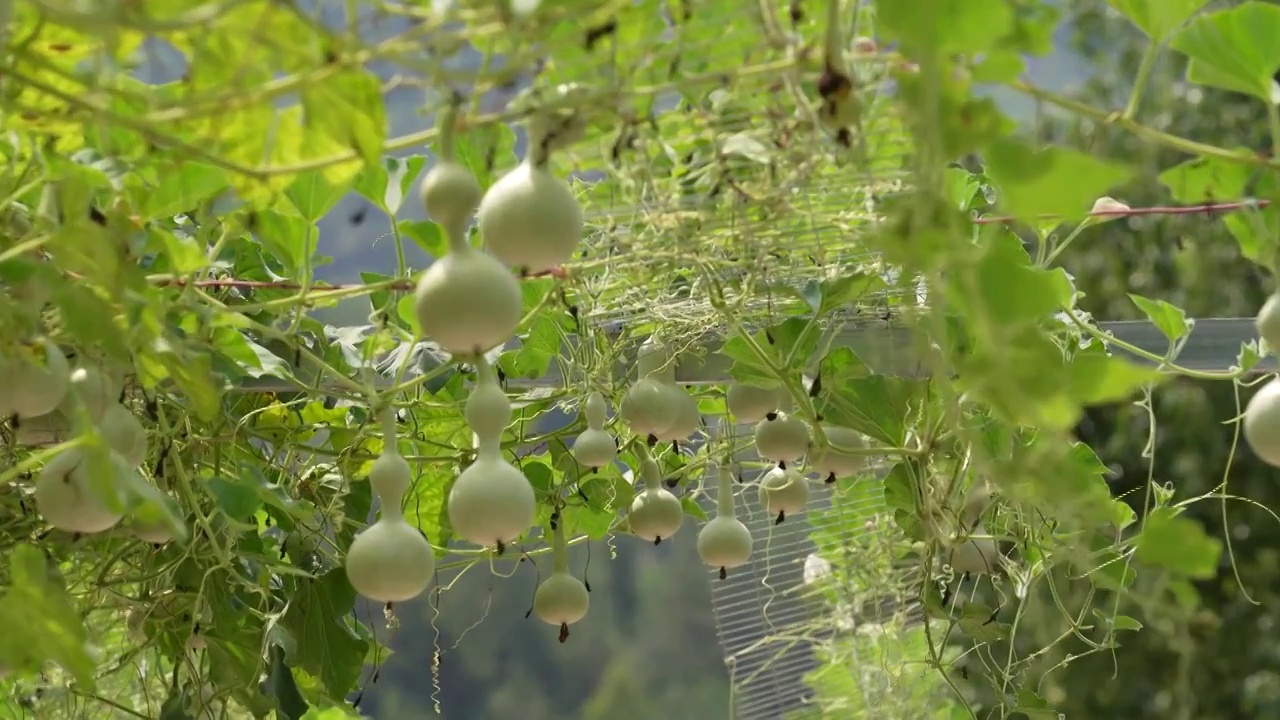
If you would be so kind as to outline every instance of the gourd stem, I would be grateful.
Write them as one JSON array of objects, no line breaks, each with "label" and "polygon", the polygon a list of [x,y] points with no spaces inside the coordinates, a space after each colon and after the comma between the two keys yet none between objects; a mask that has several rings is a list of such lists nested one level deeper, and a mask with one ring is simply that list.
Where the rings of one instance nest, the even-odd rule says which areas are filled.
[{"label": "gourd stem", "polygon": [[380,418],[384,453],[399,454],[396,416],[396,412],[393,406],[389,405],[380,411]]},{"label": "gourd stem", "polygon": [[552,546],[553,553],[552,572],[556,574],[562,573],[566,574],[569,572],[568,547],[564,534],[563,527],[564,520],[562,515],[559,521],[554,524]]},{"label": "gourd stem", "polygon": [[732,473],[726,468],[721,467],[718,473],[718,507],[717,516],[731,518],[735,517],[735,510],[733,490],[733,482]]},{"label": "gourd stem", "polygon": [[655,460],[645,450],[641,458],[641,479],[646,489],[661,489],[661,476],[659,468]]},{"label": "gourd stem", "polygon": [[450,254],[460,255],[474,250],[469,243],[468,236],[468,225],[463,221],[455,226],[443,226],[443,230],[446,236]]}]

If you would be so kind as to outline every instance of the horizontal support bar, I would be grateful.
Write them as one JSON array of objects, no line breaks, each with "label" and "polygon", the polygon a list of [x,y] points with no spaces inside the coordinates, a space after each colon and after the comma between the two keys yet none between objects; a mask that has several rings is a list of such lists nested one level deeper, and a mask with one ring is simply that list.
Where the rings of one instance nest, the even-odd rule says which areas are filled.
[{"label": "horizontal support bar", "polygon": [[[831,347],[850,347],[872,371],[880,374],[913,377],[923,376],[925,371],[917,350],[918,337],[911,327],[869,324],[860,326],[846,326],[838,331]],[[1206,318],[1197,320],[1177,359],[1179,366],[1198,371],[1228,371],[1235,365],[1241,344],[1257,337],[1253,318]],[[720,341],[709,337],[703,353],[689,353],[676,368],[676,380],[683,384],[719,384],[729,380],[730,359],[718,353]],[[1164,356],[1169,342],[1156,326],[1146,321],[1110,321],[1100,323],[1100,327],[1118,340],[1153,354]],[[308,389],[290,380],[271,377],[244,380],[236,389],[249,392],[294,392]],[[563,387],[565,383],[559,363],[553,363],[551,370],[540,379],[510,378],[508,383],[515,387]],[[433,353],[429,346],[420,344],[418,370],[428,371],[445,361],[445,356]],[[1267,357],[1254,370],[1258,372],[1275,371],[1278,366],[1274,357]],[[630,369],[621,363],[614,371],[617,378],[630,378]],[[1117,348],[1112,349],[1139,362],[1148,362]],[[514,340],[506,346],[512,350],[520,346],[519,340]]]}]

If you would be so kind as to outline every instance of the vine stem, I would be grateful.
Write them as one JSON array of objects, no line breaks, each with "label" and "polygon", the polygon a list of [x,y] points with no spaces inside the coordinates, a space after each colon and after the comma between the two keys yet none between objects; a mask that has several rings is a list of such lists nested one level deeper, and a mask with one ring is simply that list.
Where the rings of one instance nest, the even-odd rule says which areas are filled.
[{"label": "vine stem", "polygon": [[1162,45],[1153,40],[1148,45],[1142,57],[1135,79],[1128,103],[1121,117],[1127,120],[1132,120],[1136,114],[1155,63]]}]

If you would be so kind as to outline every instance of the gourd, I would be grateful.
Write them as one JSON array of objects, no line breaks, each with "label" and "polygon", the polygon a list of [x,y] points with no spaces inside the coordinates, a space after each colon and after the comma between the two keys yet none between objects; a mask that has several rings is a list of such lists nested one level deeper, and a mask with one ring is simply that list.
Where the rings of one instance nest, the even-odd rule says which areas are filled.
[{"label": "gourd", "polygon": [[728,388],[725,395],[726,407],[730,415],[740,423],[755,424],[765,419],[767,415],[776,411],[779,404],[779,392],[777,388],[767,388],[741,383],[733,383]]},{"label": "gourd", "polygon": [[733,480],[729,469],[721,467],[718,472],[717,514],[699,531],[696,544],[699,555],[707,565],[719,569],[719,575],[722,580],[727,577],[727,570],[740,566],[749,561],[752,552],[753,540],[750,531],[736,516],[733,491]]},{"label": "gourd", "polygon": [[467,238],[467,219],[476,208],[471,186],[477,181],[453,161],[452,115],[445,113],[438,153],[442,159],[423,180],[423,202],[440,221],[449,243],[449,253],[435,261],[420,277],[415,289],[415,310],[422,335],[456,357],[479,355],[505,342],[517,330],[523,311],[523,296],[518,281],[498,259],[472,247]]},{"label": "gourd", "polygon": [[651,340],[645,342],[639,350],[636,361],[637,379],[627,391],[619,407],[619,416],[636,435],[649,438],[654,443],[680,420],[681,407],[670,391],[670,387],[664,383],[667,359],[656,344]]},{"label": "gourd", "polygon": [[572,449],[573,455],[578,462],[595,471],[614,462],[617,455],[617,443],[615,438],[603,429],[607,415],[607,404],[601,393],[592,391],[584,401],[582,411],[587,427],[575,440]]},{"label": "gourd", "polygon": [[424,177],[420,186],[420,198],[429,218],[443,227],[466,227],[482,198],[482,190],[474,175],[464,166],[452,159],[441,159]]},{"label": "gourd", "polygon": [[847,127],[857,125],[861,116],[861,103],[854,91],[853,79],[843,53],[846,36],[840,13],[841,3],[832,1],[828,6],[824,42],[824,68],[818,80],[818,91],[822,101],[816,111],[820,122],[829,129],[841,132],[847,137]]},{"label": "gourd", "polygon": [[1266,343],[1273,353],[1280,353],[1280,291],[1271,295],[1262,306],[1255,320],[1255,326],[1259,335]]},{"label": "gourd", "polygon": [[14,433],[17,444],[32,447],[56,444],[69,439],[74,433],[75,428],[72,422],[62,410],[56,410],[50,413],[35,417],[22,419]]},{"label": "gourd", "polygon": [[569,626],[585,617],[589,609],[589,592],[584,583],[570,573],[568,562],[568,549],[561,523],[554,523],[553,528],[553,565],[551,575],[540,583],[535,593],[532,612],[542,621],[560,628],[559,641],[563,643],[569,638]]},{"label": "gourd", "polygon": [[499,386],[492,366],[481,357],[477,364],[477,383],[465,405],[465,415],[476,437],[477,453],[475,461],[461,473],[450,490],[447,499],[447,513],[456,535],[469,542],[482,546],[495,546],[499,553],[503,552],[506,543],[516,539],[530,528],[536,515],[536,499],[532,486],[522,472],[503,457],[501,451],[501,433],[511,421],[511,405]]},{"label": "gourd", "polygon": [[768,472],[761,479],[759,489],[760,499],[768,514],[776,516],[775,525],[784,521],[787,515],[794,515],[803,511],[807,505],[810,493],[807,479],[795,470],[779,465]]},{"label": "gourd", "polygon": [[394,411],[388,407],[382,414],[383,449],[370,471],[370,484],[380,503],[380,515],[377,520],[355,536],[347,552],[345,563],[346,574],[353,588],[360,594],[374,601],[385,603],[403,602],[418,596],[429,586],[435,572],[435,558],[430,543],[420,531],[406,521],[402,509],[404,496],[411,484],[412,474],[408,464],[399,455]]},{"label": "gourd", "polygon": [[[35,481],[34,500],[37,511],[50,526],[68,532],[86,534],[98,533],[114,527],[124,517],[123,504],[117,502],[121,509],[113,509],[88,471],[90,466],[81,450],[73,448],[59,454],[47,463]],[[135,472],[117,453],[111,452],[109,468],[117,476],[110,478],[109,485],[117,488],[121,474]]]},{"label": "gourd", "polygon": [[646,455],[641,461],[641,479],[644,487],[634,498],[627,516],[630,531],[637,536],[646,539],[652,539],[655,545],[675,534],[682,525],[684,513],[680,500],[662,486],[660,471],[655,461]]},{"label": "gourd", "polygon": [[650,376],[659,383],[664,394],[663,403],[672,409],[672,422],[663,430],[652,433],[657,440],[673,443],[673,450],[679,451],[678,442],[687,438],[697,430],[701,421],[701,415],[696,400],[675,382],[675,363],[669,353],[654,338],[650,338],[641,348],[641,357],[647,370],[651,371]]},{"label": "gourd", "polygon": [[172,541],[175,537],[174,531],[166,523],[160,522],[152,523],[134,523],[130,525],[129,530],[134,536],[143,541],[155,545],[162,545]]},{"label": "gourd", "polygon": [[848,428],[823,425],[822,429],[828,446],[820,449],[811,447],[808,455],[810,468],[824,478],[827,483],[834,483],[837,478],[851,476],[861,471],[865,466],[865,457],[859,454],[849,452],[845,449],[859,449],[865,447],[865,439],[861,434]]},{"label": "gourd", "polygon": [[790,396],[780,392],[782,402],[778,411],[770,413],[755,428],[754,441],[757,453],[763,458],[776,463],[785,468],[786,463],[800,459],[807,452],[810,441],[810,434],[808,426],[802,419],[789,414],[792,407]]},{"label": "gourd", "polygon": [[519,270],[521,274],[534,274],[549,271],[569,261],[582,239],[584,223],[581,206],[570,188],[548,169],[550,129],[536,119],[528,125],[529,149],[524,160],[487,189],[477,209],[477,222],[487,250],[508,266]]},{"label": "gourd", "polygon": [[947,562],[957,574],[981,574],[994,572],[999,566],[1000,551],[996,540],[990,537],[981,524],[976,524],[965,539],[951,546]]},{"label": "gourd", "polygon": [[369,467],[368,478],[372,492],[383,504],[401,502],[411,487],[413,474],[408,462],[401,456],[397,447],[385,448]]},{"label": "gourd", "polygon": [[1250,399],[1244,411],[1242,429],[1246,442],[1257,457],[1271,466],[1280,468],[1280,379],[1272,379],[1258,390]]},{"label": "gourd", "polygon": [[84,408],[90,420],[95,423],[100,422],[112,404],[118,400],[120,389],[113,380],[101,369],[90,364],[83,364],[71,371],[69,378],[70,391],[66,396],[66,401],[59,407],[67,417],[76,417],[75,403],[80,403]]},{"label": "gourd", "polygon": [[119,453],[130,466],[136,468],[145,460],[148,449],[146,432],[136,415],[119,402],[112,402],[107,408],[99,424],[99,429],[107,443],[112,449]]},{"label": "gourd", "polygon": [[56,409],[63,400],[68,390],[71,370],[67,358],[56,344],[45,338],[40,338],[35,343],[33,350],[43,356],[39,358],[24,353],[13,360],[8,370],[8,408],[11,413],[23,418],[45,415]]}]

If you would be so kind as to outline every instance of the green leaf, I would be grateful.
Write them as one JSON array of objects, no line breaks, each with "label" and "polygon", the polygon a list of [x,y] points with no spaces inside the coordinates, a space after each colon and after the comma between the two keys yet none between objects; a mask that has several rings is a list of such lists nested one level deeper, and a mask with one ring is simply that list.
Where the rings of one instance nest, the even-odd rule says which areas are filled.
[{"label": "green leaf", "polygon": [[1109,404],[1129,399],[1140,387],[1155,382],[1162,376],[1153,368],[1139,365],[1120,357],[1109,357],[1099,353],[1077,355],[1069,364],[1069,389],[1072,399],[1085,406]]},{"label": "green leaf", "polygon": [[[1242,196],[1253,170],[1249,165],[1231,162],[1218,158],[1196,158],[1170,168],[1159,175],[1159,181],[1166,186],[1176,201],[1189,204],[1209,202],[1215,199],[1234,199]],[[1240,152],[1247,153],[1247,149],[1239,148]]]},{"label": "green leaf", "polygon": [[1078,220],[1086,216],[1096,199],[1106,194],[1108,190],[1129,180],[1135,172],[1130,167],[1064,147],[1053,147],[1036,151],[1028,144],[1014,140],[1001,140],[992,144],[985,154],[987,175],[999,186],[999,205],[1012,215],[1028,221],[1047,215],[1060,217],[1069,220]]},{"label": "green leaf", "polygon": [[706,521],[708,516],[705,510],[691,495],[686,495],[681,498],[681,504],[685,514],[700,522]]},{"label": "green leaf", "polygon": [[1172,343],[1186,336],[1190,329],[1188,320],[1185,313],[1182,309],[1163,300],[1152,299],[1130,292],[1129,297],[1148,318]]},{"label": "green leaf", "polygon": [[1187,78],[1190,82],[1254,96],[1266,102],[1271,102],[1274,74],[1280,67],[1280,7],[1266,3],[1249,1],[1230,9],[1199,16],[1174,36],[1170,43],[1172,48],[1188,57]]},{"label": "green leaf", "polygon": [[257,486],[238,477],[229,478],[215,477],[209,480],[206,485],[214,498],[219,510],[233,519],[243,520],[252,516],[263,506],[263,501]]},{"label": "green leaf", "polygon": [[[780,379],[768,368],[770,362],[784,370],[796,370],[800,368],[787,365],[789,358],[792,364],[807,364],[821,338],[817,327],[806,318],[792,317],[778,324],[747,336],[743,330],[739,330],[725,343],[720,352],[734,361],[729,372],[736,380],[758,384],[767,387],[777,385]],[[765,354],[767,361],[759,358],[747,337]]]},{"label": "green leaf", "polygon": [[349,190],[349,182],[335,184],[320,171],[309,171],[298,175],[284,193],[294,207],[305,220],[315,223],[325,216]]},{"label": "green leaf", "polygon": [[421,221],[400,221],[397,225],[402,236],[409,237],[433,259],[439,259],[448,253],[448,239],[439,225],[431,221],[423,220]]},{"label": "green leaf", "polygon": [[1107,0],[1108,4],[1126,16],[1154,42],[1161,43],[1170,35],[1207,4],[1208,0]]},{"label": "green leaf", "polygon": [[355,604],[356,593],[348,581],[345,568],[339,567],[314,580],[299,579],[297,589],[281,621],[296,639],[295,664],[320,678],[332,697],[343,698],[356,685],[368,648],[368,642],[355,634],[348,624],[347,618]]},{"label": "green leaf", "polygon": [[318,235],[314,224],[299,215],[271,210],[263,210],[255,214],[254,236],[283,266],[285,275],[292,278],[300,278],[308,262],[315,252]]},{"label": "green leaf", "polygon": [[1235,239],[1243,257],[1265,267],[1270,264],[1280,243],[1280,209],[1273,203],[1270,207],[1259,209],[1246,209],[1227,215],[1223,220],[1228,230]]},{"label": "green leaf", "polygon": [[[994,336],[1000,336],[1000,331],[1019,324],[1038,321],[1068,306],[1074,293],[1071,281],[1062,268],[1043,269],[1034,265],[1018,237],[1011,233],[1001,230],[995,232],[987,249],[976,267],[972,280],[964,289],[966,304],[971,306],[974,320],[987,323]],[[968,293],[976,293],[976,298]]]},{"label": "green leaf", "polygon": [[355,180],[354,189],[389,216],[393,217],[397,215],[410,188],[420,173],[426,161],[425,156],[410,156],[404,158],[386,157],[381,164],[367,166]]},{"label": "green leaf", "polygon": [[35,546],[21,542],[7,553],[9,585],[0,603],[0,663],[9,670],[25,673],[41,671],[48,662],[56,662],[86,688],[93,687],[96,664],[87,647],[87,635],[79,614],[73,606],[57,570]]},{"label": "green leaf", "polygon": [[487,188],[495,178],[494,168],[508,170],[517,159],[515,152],[515,134],[506,123],[494,123],[470,129],[465,135],[457,138],[455,146],[455,159],[473,173],[482,188]]},{"label": "green leaf", "polygon": [[205,247],[193,237],[181,231],[170,232],[154,227],[148,229],[148,236],[158,239],[165,250],[165,255],[169,262],[171,273],[178,275],[186,275],[206,267],[210,264]]},{"label": "green leaf", "polygon": [[350,69],[331,75],[322,82],[306,83],[300,95],[307,128],[357,152],[367,165],[380,165],[387,131],[387,121],[380,81],[374,74],[362,69]]},{"label": "green leaf", "polygon": [[1019,53],[1008,51],[995,51],[985,55],[981,62],[972,69],[973,80],[978,83],[1009,83],[1021,78],[1026,68],[1025,62]]},{"label": "green leaf", "polygon": [[1218,539],[1207,535],[1201,525],[1195,521],[1177,514],[1175,508],[1161,507],[1151,511],[1142,524],[1142,531],[1137,540],[1136,559],[1146,564],[1162,567],[1191,579],[1208,580],[1216,576],[1223,543]]},{"label": "green leaf", "polygon": [[1001,37],[1010,32],[1014,26],[1014,15],[1010,4],[1001,0],[936,0],[929,4],[927,11],[915,4],[906,2],[886,2],[876,6],[877,29],[883,31],[887,37],[901,41],[904,46],[916,52],[928,52],[940,56],[956,53],[976,54],[991,49]]},{"label": "green leaf", "polygon": [[850,304],[886,289],[887,284],[880,274],[857,272],[850,272],[835,279],[822,281],[819,287],[820,307],[816,310],[821,314],[826,314],[845,307]]},{"label": "green leaf", "polygon": [[286,663],[284,650],[278,645],[272,645],[269,654],[270,660],[266,687],[268,692],[276,701],[279,720],[300,720],[309,712],[309,706],[299,689],[292,670]]},{"label": "green leaf", "polygon": [[970,602],[964,604],[957,622],[961,631],[977,642],[997,642],[1008,637],[1010,626],[995,619],[996,613],[991,607],[979,602]]},{"label": "green leaf", "polygon": [[166,218],[197,209],[200,204],[227,189],[229,185],[225,172],[220,168],[196,162],[183,162],[175,168],[166,168],[158,181],[135,191],[142,199],[137,213],[146,219]]},{"label": "green leaf", "polygon": [[548,371],[553,360],[559,356],[561,348],[561,335],[555,320],[546,313],[535,318],[528,332],[521,337],[521,348],[504,353],[499,360],[499,366],[507,376],[512,378],[535,379],[544,376]]}]

